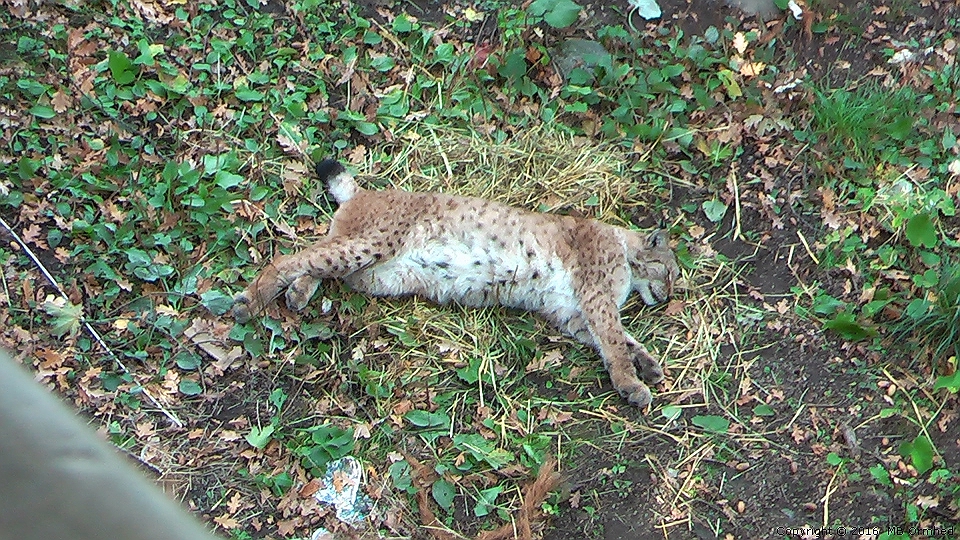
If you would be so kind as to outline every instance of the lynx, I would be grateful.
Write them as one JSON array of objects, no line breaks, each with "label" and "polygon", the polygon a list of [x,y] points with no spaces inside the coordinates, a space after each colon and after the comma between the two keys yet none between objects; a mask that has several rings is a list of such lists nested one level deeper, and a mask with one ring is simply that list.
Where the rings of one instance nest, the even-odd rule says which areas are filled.
[{"label": "lynx", "polygon": [[618,310],[634,290],[650,306],[668,299],[679,270],[665,230],[644,234],[590,219],[531,212],[482,199],[444,194],[362,189],[340,163],[328,159],[318,164],[315,170],[339,205],[325,238],[298,253],[276,257],[235,300],[232,313],[237,321],[244,323],[285,290],[286,305],[297,312],[304,309],[324,278],[340,278],[357,291],[383,296],[420,295],[439,303],[454,301],[467,306],[499,305],[535,311],[565,333],[598,351],[616,390],[632,404],[643,409],[653,400],[649,386],[664,379],[659,361],[624,330]]}]

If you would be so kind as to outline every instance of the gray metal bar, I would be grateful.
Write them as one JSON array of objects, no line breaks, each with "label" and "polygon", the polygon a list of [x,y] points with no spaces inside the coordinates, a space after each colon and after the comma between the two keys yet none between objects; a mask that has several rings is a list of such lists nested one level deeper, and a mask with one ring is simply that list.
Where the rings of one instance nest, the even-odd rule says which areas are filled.
[{"label": "gray metal bar", "polygon": [[217,538],[164,494],[121,456],[115,448],[99,438],[75,413],[33,380],[24,370],[0,350],[0,540],[213,540]]}]

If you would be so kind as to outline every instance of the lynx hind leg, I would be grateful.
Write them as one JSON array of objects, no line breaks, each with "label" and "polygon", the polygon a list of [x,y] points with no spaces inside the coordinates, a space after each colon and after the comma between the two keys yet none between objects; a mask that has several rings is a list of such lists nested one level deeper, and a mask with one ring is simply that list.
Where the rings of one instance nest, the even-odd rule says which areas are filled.
[{"label": "lynx hind leg", "polygon": [[626,333],[627,342],[627,346],[630,352],[631,359],[641,378],[648,384],[656,384],[660,382],[664,379],[664,375],[662,367],[660,363],[643,345],[639,343],[630,335]]}]

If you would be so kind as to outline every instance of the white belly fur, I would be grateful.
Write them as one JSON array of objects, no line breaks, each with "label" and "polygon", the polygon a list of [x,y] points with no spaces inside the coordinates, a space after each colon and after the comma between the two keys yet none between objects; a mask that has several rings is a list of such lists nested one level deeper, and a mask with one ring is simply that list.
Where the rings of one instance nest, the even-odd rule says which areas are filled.
[{"label": "white belly fur", "polygon": [[468,245],[473,239],[454,239],[448,238],[434,238],[406,248],[389,260],[347,276],[346,282],[359,291],[381,296],[420,295],[440,303],[454,301],[468,306],[499,305],[537,311],[579,310],[570,273],[555,254],[542,252],[539,246],[534,247],[535,256],[529,257],[519,246],[484,250]]}]

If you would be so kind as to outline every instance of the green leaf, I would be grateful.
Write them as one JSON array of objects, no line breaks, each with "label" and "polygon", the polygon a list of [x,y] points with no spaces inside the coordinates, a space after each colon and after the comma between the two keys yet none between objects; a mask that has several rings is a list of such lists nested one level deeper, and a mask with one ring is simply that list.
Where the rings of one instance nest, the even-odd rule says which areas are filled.
[{"label": "green leaf", "polygon": [[177,355],[175,359],[178,367],[184,370],[194,370],[199,368],[202,364],[202,358],[198,355],[189,351],[185,351],[182,353]]},{"label": "green leaf", "polygon": [[570,26],[575,23],[578,19],[582,7],[571,0],[556,0],[551,10],[544,14],[544,19],[547,23],[555,28],[564,28]]},{"label": "green leaf", "polygon": [[957,143],[957,137],[953,133],[952,129],[945,129],[942,136],[941,143],[943,150],[947,151],[951,151]]},{"label": "green leaf", "polygon": [[[715,44],[718,40],[720,36],[718,29],[714,26],[710,26],[705,30],[704,34],[704,38],[710,45]],[[782,0],[788,2],[790,0]]]},{"label": "green leaf", "polygon": [[502,486],[496,486],[480,491],[477,503],[474,509],[474,513],[476,517],[483,517],[489,514],[495,505],[496,500],[499,495],[504,489]]},{"label": "green leaf", "polygon": [[913,129],[916,120],[912,117],[903,116],[894,121],[893,123],[888,125],[888,131],[891,137],[896,140],[902,141],[908,137]]},{"label": "green leaf", "polygon": [[36,105],[29,109],[30,113],[39,118],[45,119],[49,119],[55,117],[56,113],[52,107],[41,105]]},{"label": "green leaf", "polygon": [[907,223],[906,228],[906,235],[911,244],[916,247],[923,247],[932,248],[936,247],[938,240],[935,227],[929,214],[925,213],[919,213],[911,218]]},{"label": "green leaf", "polygon": [[774,409],[767,404],[760,404],[753,408],[753,413],[758,416],[774,416],[775,412]]},{"label": "green leaf", "polygon": [[520,48],[513,50],[506,55],[503,63],[498,66],[498,74],[505,78],[518,80],[526,74],[528,68],[524,49]]},{"label": "green leaf", "polygon": [[436,428],[445,429],[449,428],[451,420],[449,416],[443,412],[431,412],[419,410],[411,410],[403,417],[415,426],[422,428]]},{"label": "green leaf", "polygon": [[285,392],[282,388],[277,388],[272,391],[267,400],[277,409],[278,413],[282,408],[287,399],[287,396]]},{"label": "green leaf", "polygon": [[910,458],[914,467],[919,474],[923,474],[932,468],[933,464],[933,446],[929,439],[923,435],[919,435],[911,442],[905,442],[900,445],[899,450],[900,454],[905,458]]},{"label": "green leaf", "polygon": [[827,294],[819,294],[814,298],[812,307],[814,312],[820,315],[831,315],[845,308],[846,308],[846,303]]},{"label": "green leaf", "polygon": [[665,419],[670,420],[674,420],[680,417],[682,413],[682,408],[678,406],[672,405],[667,405],[661,410],[661,414]]},{"label": "green leaf", "polygon": [[934,386],[934,390],[945,388],[949,389],[951,392],[956,393],[960,390],[960,369],[951,375],[938,377]]},{"label": "green leaf", "polygon": [[837,454],[833,452],[829,452],[826,458],[827,463],[832,466],[838,466],[843,464],[843,459]]},{"label": "green leaf", "polygon": [[402,33],[406,33],[412,31],[414,25],[406,15],[401,13],[401,14],[395,17],[393,22],[392,27],[395,32]]},{"label": "green leaf", "polygon": [[883,486],[888,487],[892,487],[893,485],[889,473],[883,465],[879,463],[869,468],[869,470],[872,476],[877,482]]},{"label": "green leaf", "polygon": [[173,92],[180,94],[186,93],[190,86],[190,81],[184,74],[179,74],[172,79],[163,82],[164,87]]},{"label": "green leaf", "polygon": [[264,95],[263,93],[256,90],[251,89],[247,87],[240,87],[235,92],[236,99],[247,102],[254,101],[259,101],[263,99]]},{"label": "green leaf", "polygon": [[929,311],[931,303],[922,298],[914,298],[907,306],[904,311],[906,316],[912,319],[919,319],[925,317]]},{"label": "green leaf", "polygon": [[737,81],[734,72],[728,69],[722,69],[718,71],[718,76],[725,87],[728,95],[731,99],[735,99],[743,95],[742,90]]},{"label": "green leaf", "polygon": [[138,47],[140,54],[133,62],[134,64],[153,65],[155,61],[155,57],[163,52],[164,48],[163,44],[151,44],[145,39],[141,39],[138,43]]},{"label": "green leaf", "polygon": [[124,53],[119,51],[110,51],[108,57],[108,66],[112,76],[117,84],[122,85],[126,85],[131,83],[135,80],[137,73],[137,69],[134,65]]},{"label": "green leaf", "polygon": [[228,189],[240,185],[244,180],[243,176],[221,170],[215,174],[215,181],[221,188]]},{"label": "green leaf", "polygon": [[715,198],[711,200],[703,202],[701,206],[706,216],[710,221],[715,223],[721,221],[727,210],[727,205]]},{"label": "green leaf", "polygon": [[375,134],[379,131],[377,124],[369,122],[363,121],[357,121],[359,122],[354,122],[354,126],[357,131],[366,136],[371,136]]},{"label": "green leaf", "polygon": [[222,315],[228,312],[233,307],[233,298],[217,290],[210,290],[201,294],[200,296],[202,304],[214,315]]},{"label": "green leaf", "polygon": [[711,415],[699,415],[693,417],[691,420],[693,424],[706,430],[717,433],[726,433],[729,427],[729,420],[723,417]]},{"label": "green leaf", "polygon": [[835,318],[823,324],[823,328],[836,332],[844,339],[848,341],[859,341],[876,335],[877,331],[872,328],[866,327],[856,322],[854,315],[849,313],[842,312],[837,314]]},{"label": "green leaf", "polygon": [[455,495],[455,488],[451,483],[443,479],[439,479],[432,485],[432,496],[439,506],[445,510],[450,510],[452,506]]},{"label": "green leaf", "polygon": [[184,394],[189,396],[193,396],[198,395],[202,392],[202,387],[197,381],[186,379],[180,381],[179,386],[179,391]]},{"label": "green leaf", "polygon": [[269,424],[261,428],[255,427],[251,427],[251,432],[245,436],[246,441],[252,446],[259,449],[265,448],[267,444],[269,444],[271,437],[275,430],[275,426],[273,424]]}]

